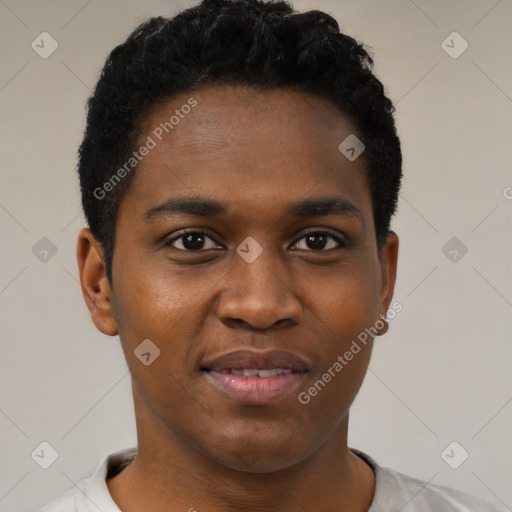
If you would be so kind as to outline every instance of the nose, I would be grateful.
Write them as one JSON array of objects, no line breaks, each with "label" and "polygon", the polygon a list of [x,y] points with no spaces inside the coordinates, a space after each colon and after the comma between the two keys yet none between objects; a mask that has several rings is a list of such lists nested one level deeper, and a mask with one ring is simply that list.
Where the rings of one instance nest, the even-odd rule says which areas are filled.
[{"label": "nose", "polygon": [[225,278],[224,285],[224,290],[220,297],[217,308],[217,314],[222,321],[231,327],[249,326],[255,329],[263,330],[298,325],[302,319],[302,304],[294,292],[293,285],[288,272],[278,257],[274,257],[268,250],[264,250],[258,258],[251,263],[247,262],[236,253],[233,258],[232,266]]}]

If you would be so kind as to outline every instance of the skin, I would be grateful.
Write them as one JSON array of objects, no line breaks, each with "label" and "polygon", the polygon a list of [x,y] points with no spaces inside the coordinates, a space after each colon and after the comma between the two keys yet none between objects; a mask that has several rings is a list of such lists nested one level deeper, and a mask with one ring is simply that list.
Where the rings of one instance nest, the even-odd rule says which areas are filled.
[{"label": "skin", "polygon": [[[349,408],[361,386],[370,358],[373,339],[306,406],[297,401],[298,392],[307,391],[366,328],[372,326],[390,307],[396,276],[398,237],[391,231],[378,258],[372,208],[364,157],[349,162],[337,148],[350,133],[358,134],[351,122],[327,101],[294,90],[258,92],[246,87],[218,85],[202,88],[155,105],[146,118],[140,140],[142,144],[153,128],[166,120],[193,95],[199,105],[142,160],[117,216],[112,288],[106,278],[102,247],[86,227],[79,234],[77,254],[83,293],[96,327],[106,335],[119,335],[131,374],[138,438],[138,456],[132,464],[107,483],[111,496],[124,512],[184,510],[213,511],[367,511],[375,491],[375,475],[369,466],[347,448]],[[213,386],[199,370],[200,362],[230,350],[247,347],[257,349],[276,348],[290,351],[308,361],[312,367],[298,389],[275,402],[262,405],[239,404]],[[228,212],[211,218],[177,214],[145,220],[145,212],[176,196],[194,196],[223,202]],[[361,215],[333,215],[296,218],[287,214],[287,206],[300,200],[335,196],[351,202]],[[148,338],[162,351],[150,366],[144,366],[134,355],[135,347]],[[264,250],[255,261],[249,264],[234,251],[250,235]],[[165,246],[181,234],[184,227],[208,235],[194,253],[182,238]],[[347,244],[340,248],[336,240],[328,237],[325,248],[319,250],[318,232],[340,237]],[[306,236],[311,231],[318,233],[312,245]]]}]

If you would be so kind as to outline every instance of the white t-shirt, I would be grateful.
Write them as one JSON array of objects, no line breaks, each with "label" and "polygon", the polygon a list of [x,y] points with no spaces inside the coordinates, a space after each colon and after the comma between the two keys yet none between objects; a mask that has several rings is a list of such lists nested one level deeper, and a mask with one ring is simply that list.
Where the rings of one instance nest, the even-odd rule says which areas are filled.
[{"label": "white t-shirt", "polygon": [[[364,460],[373,468],[376,478],[376,484],[374,498],[368,512],[505,512],[505,509],[501,509],[462,492],[442,486],[430,484],[397,472],[392,469],[379,466],[373,459],[361,451],[351,448],[350,450]],[[115,512],[121,512],[109,493],[106,483],[107,474],[113,476],[130,464],[136,456],[136,448],[131,448],[110,454],[102,459],[97,466],[92,476],[79,482],[76,487],[36,512],[40,512]]]}]

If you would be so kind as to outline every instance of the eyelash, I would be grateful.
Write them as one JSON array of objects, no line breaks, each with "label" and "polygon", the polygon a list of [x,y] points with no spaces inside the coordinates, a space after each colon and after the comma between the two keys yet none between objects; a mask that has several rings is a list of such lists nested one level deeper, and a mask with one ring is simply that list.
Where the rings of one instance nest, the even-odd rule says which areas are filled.
[{"label": "eyelash", "polygon": [[[338,245],[338,247],[325,250],[307,250],[310,252],[319,253],[342,249],[347,247],[347,242],[339,236],[335,235],[328,231],[322,230],[313,230],[306,233],[291,244],[294,245],[308,236],[315,234],[321,234],[326,235],[336,241]],[[172,247],[172,244],[177,241],[184,238],[185,236],[193,234],[202,235],[217,243],[214,239],[205,232],[191,230],[182,232],[179,236],[174,237],[165,243],[163,247]],[[202,249],[195,251],[184,249],[178,249],[174,247],[176,249],[181,252],[190,253],[201,253],[210,249]]]}]

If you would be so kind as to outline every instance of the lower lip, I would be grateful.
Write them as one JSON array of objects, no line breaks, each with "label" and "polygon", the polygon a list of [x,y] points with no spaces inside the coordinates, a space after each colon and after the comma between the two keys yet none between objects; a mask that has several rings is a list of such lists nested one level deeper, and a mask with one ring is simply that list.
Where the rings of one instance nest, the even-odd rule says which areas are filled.
[{"label": "lower lip", "polygon": [[213,371],[206,372],[206,374],[220,389],[236,400],[244,403],[253,404],[264,404],[278,400],[292,391],[302,380],[306,374],[304,373],[298,373],[285,374],[274,377],[247,377]]}]

